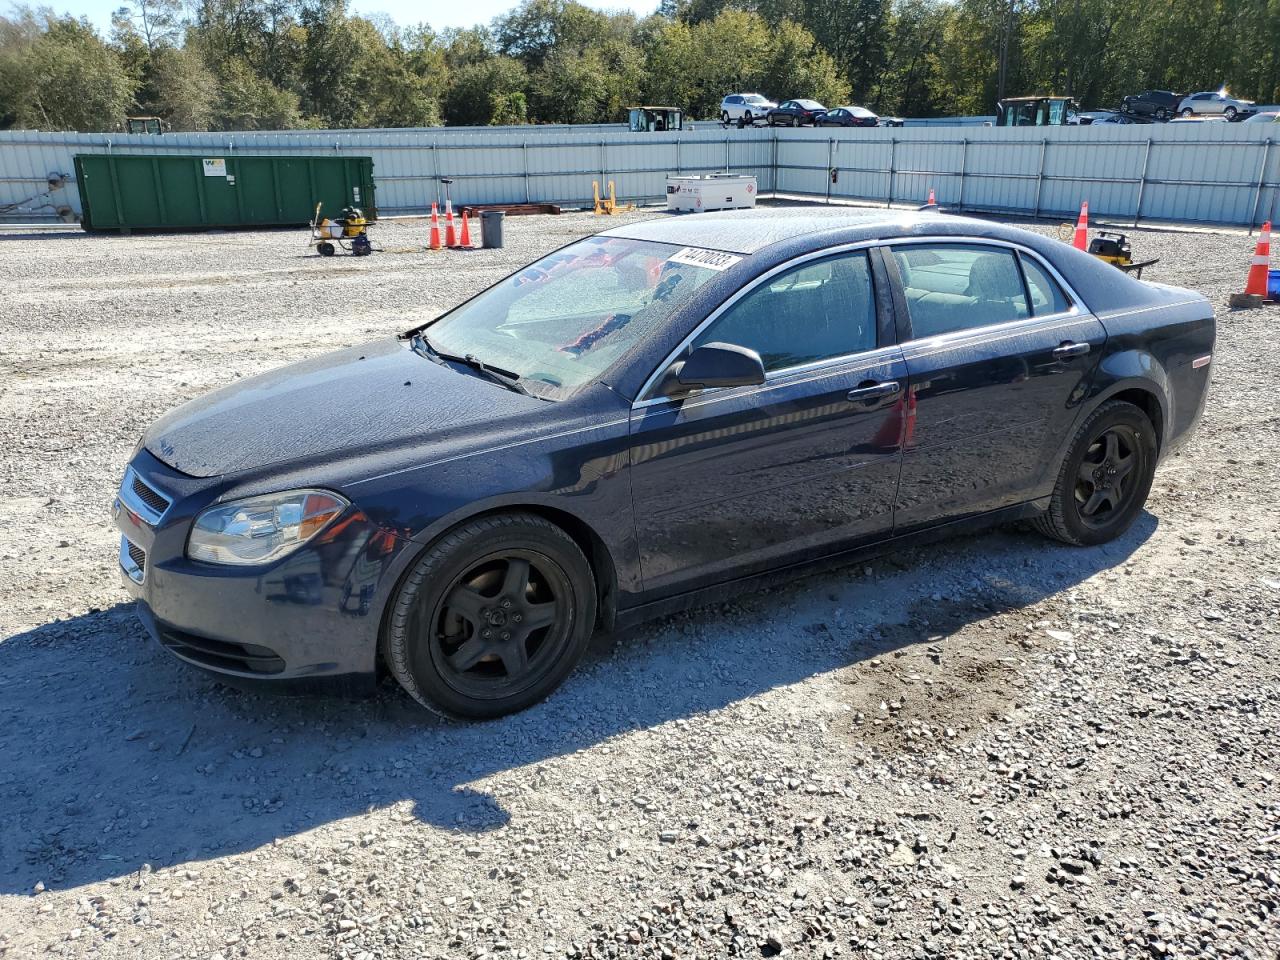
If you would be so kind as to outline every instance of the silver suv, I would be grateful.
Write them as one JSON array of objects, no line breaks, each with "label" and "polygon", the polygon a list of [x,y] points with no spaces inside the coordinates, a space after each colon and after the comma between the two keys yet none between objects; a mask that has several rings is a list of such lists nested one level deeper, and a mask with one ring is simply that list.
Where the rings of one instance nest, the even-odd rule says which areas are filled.
[{"label": "silver suv", "polygon": [[721,121],[726,124],[740,120],[749,124],[766,119],[769,110],[776,108],[778,104],[756,93],[740,93],[726,96],[722,99],[721,110]]},{"label": "silver suv", "polygon": [[1222,91],[1214,92],[1198,92],[1185,97],[1180,103],[1178,112],[1180,116],[1186,117],[1194,115],[1221,115],[1230,122],[1256,112],[1256,105],[1252,102],[1229,97]]}]

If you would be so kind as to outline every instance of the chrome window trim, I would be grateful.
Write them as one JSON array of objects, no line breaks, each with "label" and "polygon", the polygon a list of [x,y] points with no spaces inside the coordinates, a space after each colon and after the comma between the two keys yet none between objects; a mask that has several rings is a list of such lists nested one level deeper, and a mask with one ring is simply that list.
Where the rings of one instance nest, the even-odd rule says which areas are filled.
[{"label": "chrome window trim", "polygon": [[128,550],[130,543],[126,535],[122,534],[119,555],[119,562],[122,569],[132,582],[140,585],[144,583],[146,571],[135,563]]},{"label": "chrome window trim", "polygon": [[145,484],[168,502],[164,511],[158,512],[140,499],[133,489],[134,480],[145,483],[137,474],[132,467],[128,466],[117,495],[122,504],[132,513],[136,515],[153,527],[158,525],[171,507],[173,500],[163,491],[156,489],[152,484]]},{"label": "chrome window trim", "polygon": [[[947,243],[975,246],[993,246],[1011,250],[1020,256],[1028,256],[1059,284],[1071,304],[1068,310],[1040,316],[1032,316],[908,341],[888,346],[901,347],[904,353],[913,345],[926,344],[941,349],[951,346],[951,341],[965,339],[977,335],[986,336],[1008,330],[1016,333],[1018,328],[1088,316],[1089,312],[1083,300],[1056,268],[1037,252],[1022,244],[1003,240],[961,236],[920,236],[859,241],[808,252],[774,267],[734,293],[734,295],[705,318],[666,357],[647,378],[632,405],[634,410],[671,400],[663,396],[648,396],[662,374],[705,328],[749,293],[778,274],[810,261],[843,253],[880,247],[889,253],[894,246]],[[804,369],[839,365],[859,356],[874,354],[887,347],[878,347],[871,351],[864,351],[786,368],[766,374],[766,387],[771,379]],[[702,391],[695,396],[707,396],[712,391]],[[715,388],[738,390],[742,388]]]},{"label": "chrome window trim", "polygon": [[[876,246],[881,241],[871,240],[829,247],[806,253],[777,265],[754,279],[751,283],[740,288],[727,300],[705,317],[667,356],[654,370],[646,380],[632,405],[633,409],[672,399],[664,396],[647,396],[675,359],[695,340],[702,331],[749,294],[779,274],[811,261]],[[784,375],[804,368],[838,363],[872,351],[859,351],[851,354],[795,365],[766,374],[766,385],[771,377]],[[714,388],[719,389],[741,389],[737,388]]]}]

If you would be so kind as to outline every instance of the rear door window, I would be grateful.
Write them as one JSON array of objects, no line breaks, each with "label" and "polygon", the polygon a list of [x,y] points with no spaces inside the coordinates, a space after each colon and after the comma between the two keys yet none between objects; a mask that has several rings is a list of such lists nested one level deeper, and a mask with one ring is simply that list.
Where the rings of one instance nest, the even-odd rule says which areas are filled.
[{"label": "rear door window", "polygon": [[1015,254],[1009,249],[978,244],[926,243],[892,247],[892,252],[902,282],[914,339],[919,339],[1030,317],[1030,310]]},{"label": "rear door window", "polygon": [[1037,263],[1031,257],[1021,256],[1020,261],[1023,268],[1031,301],[1032,312],[1034,316],[1045,316],[1065,312],[1071,308],[1071,303],[1059,284]]},{"label": "rear door window", "polygon": [[877,346],[876,306],[866,251],[857,251],[797,266],[760,284],[702,331],[693,342],[694,347],[714,342],[730,343],[759,352],[768,373],[807,363],[868,351]]}]

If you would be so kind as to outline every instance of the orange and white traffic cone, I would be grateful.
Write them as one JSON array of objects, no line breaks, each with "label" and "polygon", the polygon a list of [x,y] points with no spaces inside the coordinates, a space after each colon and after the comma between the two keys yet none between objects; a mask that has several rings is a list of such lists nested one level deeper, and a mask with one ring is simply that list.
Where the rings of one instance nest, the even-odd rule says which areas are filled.
[{"label": "orange and white traffic cone", "polygon": [[932,206],[936,206],[937,204],[934,188],[930,188],[928,194],[927,205]]},{"label": "orange and white traffic cone", "polygon": [[431,208],[431,213],[429,241],[429,248],[432,250],[439,250],[442,248],[437,204],[433,202]]},{"label": "orange and white traffic cone", "polygon": [[1087,252],[1088,248],[1088,200],[1082,202],[1078,219],[1075,229],[1072,244],[1076,249]]},{"label": "orange and white traffic cone", "polygon": [[1248,295],[1256,295],[1266,298],[1267,293],[1270,258],[1270,244],[1271,222],[1267,221],[1262,226],[1251,263],[1244,292]]},{"label": "orange and white traffic cone", "polygon": [[459,239],[459,245],[461,249],[473,249],[473,244],[470,236],[468,210],[464,207],[462,212],[461,225],[461,231]]},{"label": "orange and white traffic cone", "polygon": [[454,249],[457,245],[456,230],[451,203],[446,202],[445,223],[445,246]]}]

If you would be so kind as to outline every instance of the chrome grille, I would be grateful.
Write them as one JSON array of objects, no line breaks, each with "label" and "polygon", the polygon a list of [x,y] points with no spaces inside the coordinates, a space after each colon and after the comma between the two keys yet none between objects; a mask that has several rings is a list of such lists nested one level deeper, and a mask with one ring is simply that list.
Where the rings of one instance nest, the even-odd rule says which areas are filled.
[{"label": "chrome grille", "polygon": [[163,514],[170,504],[168,499],[145,483],[135,474],[133,478],[132,489],[139,498],[157,514]]},{"label": "chrome grille", "polygon": [[128,467],[118,493],[119,502],[131,512],[153,527],[158,525],[172,504],[172,500],[142,480],[132,467]]},{"label": "chrome grille", "polygon": [[146,568],[146,551],[129,540],[126,536],[122,536],[119,559],[120,565],[125,574],[134,582],[140,584],[144,581]]}]

